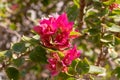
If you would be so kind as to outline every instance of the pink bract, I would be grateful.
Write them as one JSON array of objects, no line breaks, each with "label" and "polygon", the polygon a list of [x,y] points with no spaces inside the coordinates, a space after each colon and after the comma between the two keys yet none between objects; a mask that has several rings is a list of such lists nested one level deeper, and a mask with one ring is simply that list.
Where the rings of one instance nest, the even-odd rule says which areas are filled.
[{"label": "pink bract", "polygon": [[80,57],[81,51],[77,50],[76,46],[75,45],[73,49],[72,47],[72,49],[67,51],[65,54],[65,56],[62,61],[64,66],[65,64],[67,66],[71,64],[74,59],[75,61],[75,59]]},{"label": "pink bract", "polygon": [[48,60],[49,65],[48,63],[47,67],[50,71],[51,75],[54,76],[58,75],[61,70],[60,70],[62,67],[62,62],[61,64],[60,59],[57,53],[51,53],[50,59],[49,57]]},{"label": "pink bract", "polygon": [[62,32],[63,31],[70,32],[72,29],[74,23],[73,22],[69,22],[67,17],[66,13],[64,13],[58,17],[56,21],[57,25],[57,27],[58,25]]},{"label": "pink bract", "polygon": [[74,60],[80,57],[81,52],[78,50],[77,49],[75,45],[74,48],[71,49],[64,52],[63,51],[64,57],[62,58],[61,59],[57,53],[50,53],[52,54],[50,58],[48,59],[48,63],[50,64],[47,65],[49,70],[50,70],[52,76],[56,76],[57,75],[61,72],[67,72],[68,71],[68,67],[72,62]]},{"label": "pink bract", "polygon": [[41,41],[43,45],[47,47],[56,49],[60,50],[70,47],[71,43],[70,45],[70,39],[72,39],[70,35],[71,30],[72,32],[73,26],[73,22],[69,22],[67,16],[67,15],[68,14],[64,13],[60,15],[56,18],[55,17],[51,17],[47,19],[43,19],[40,21],[40,25],[34,27],[34,31],[37,32],[40,36]]},{"label": "pink bract", "polygon": [[57,59],[53,58],[49,59],[48,58],[49,65],[48,63],[47,67],[50,71],[52,76],[56,76],[59,72],[57,70],[57,61],[58,63]]},{"label": "pink bract", "polygon": [[109,7],[109,8],[111,11],[117,8],[120,8],[120,5],[116,3],[112,3]]}]

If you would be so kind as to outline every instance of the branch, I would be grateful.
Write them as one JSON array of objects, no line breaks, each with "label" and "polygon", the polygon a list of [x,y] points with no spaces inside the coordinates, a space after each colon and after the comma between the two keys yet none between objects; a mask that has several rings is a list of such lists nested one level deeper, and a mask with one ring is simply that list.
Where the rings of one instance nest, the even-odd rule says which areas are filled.
[{"label": "branch", "polygon": [[103,58],[102,59],[103,55],[103,52],[104,54],[103,49],[104,48],[103,45],[101,45],[101,50],[99,51],[101,51],[99,55],[98,60],[96,64],[96,66],[99,66]]},{"label": "branch", "polygon": [[81,30],[83,25],[83,20],[84,12],[85,4],[85,0],[80,0],[80,7],[79,12],[80,10],[79,15],[78,26],[79,30]]},{"label": "branch", "polygon": [[[105,47],[103,42],[100,42],[101,47],[100,45],[101,48],[101,52],[100,53],[96,64],[97,66],[101,65],[101,62],[105,60],[106,57],[108,52],[107,53],[108,48],[106,46]],[[105,33],[105,27],[103,23],[104,23],[105,17],[104,15],[101,19],[101,37],[102,39]]]},{"label": "branch", "polygon": [[[13,60],[9,59],[7,60],[5,62],[5,59],[2,63],[1,65],[0,63],[0,71],[4,69],[10,65],[12,61]],[[29,54],[31,50],[27,52],[22,54],[21,55],[17,57],[17,59],[21,58]]]}]

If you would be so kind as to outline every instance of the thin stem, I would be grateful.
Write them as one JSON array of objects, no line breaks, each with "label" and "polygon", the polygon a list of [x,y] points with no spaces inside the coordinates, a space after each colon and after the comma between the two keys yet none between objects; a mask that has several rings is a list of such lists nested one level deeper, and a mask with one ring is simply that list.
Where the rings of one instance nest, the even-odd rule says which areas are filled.
[{"label": "thin stem", "polygon": [[85,0],[80,0],[80,7],[79,12],[80,10],[79,15],[78,26],[79,30],[81,30],[83,25],[83,20],[84,12],[85,4]]},{"label": "thin stem", "polygon": [[[106,59],[105,58],[107,54],[106,49],[105,51],[106,47],[105,47],[103,42],[100,43],[101,47],[100,52],[96,65],[99,66],[100,66],[102,61]],[[104,24],[105,17],[104,15],[101,19],[102,23],[101,21],[101,37],[102,39],[105,33],[105,28],[103,22]],[[104,53],[105,53],[105,54],[104,55]]]},{"label": "thin stem", "polygon": [[103,45],[101,45],[101,51],[99,55],[98,60],[96,64],[96,66],[99,66],[103,58],[102,59],[103,53]]},{"label": "thin stem", "polygon": [[[10,65],[11,63],[11,59],[10,59],[6,61],[5,61],[1,64],[0,71],[4,69]],[[29,54],[31,52],[29,51],[25,53],[20,55],[20,56],[17,57],[17,59],[18,59]]]}]

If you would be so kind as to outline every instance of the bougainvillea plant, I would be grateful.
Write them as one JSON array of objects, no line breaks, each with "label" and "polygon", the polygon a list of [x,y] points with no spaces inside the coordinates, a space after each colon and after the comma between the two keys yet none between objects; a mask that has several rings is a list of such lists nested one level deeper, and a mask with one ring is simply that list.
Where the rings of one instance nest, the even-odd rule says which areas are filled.
[{"label": "bougainvillea plant", "polygon": [[[78,32],[77,32],[73,30],[73,22],[69,22],[67,16],[67,14],[65,13],[62,14],[57,16],[56,18],[52,16],[48,18],[46,18],[40,21],[40,25],[34,27],[35,32],[37,32],[40,36],[41,44],[45,46],[44,47],[55,49],[59,51],[60,52],[62,53],[60,54],[64,56],[57,55],[60,53],[54,52],[50,52],[48,56],[49,56],[48,59],[48,68],[50,71],[52,76],[53,76],[57,75],[60,71],[65,72],[67,71],[67,67],[71,64],[74,59],[75,61],[75,59],[80,57],[80,50],[79,52],[76,48],[76,45],[74,48],[70,49],[68,49],[72,47],[72,42],[71,42],[73,38],[78,37],[78,35],[79,37]],[[77,33],[77,34],[69,34],[72,32]],[[66,49],[67,47],[67,51]]]},{"label": "bougainvillea plant", "polygon": [[[30,19],[33,23],[34,21],[34,26],[32,26],[32,37],[22,36],[18,42],[16,43],[12,43],[10,48],[9,50],[1,51],[0,54],[0,71],[5,71],[7,75],[10,80],[19,80],[27,74],[27,72],[34,72],[34,73],[38,79],[42,80],[43,75],[45,80],[51,80],[118,80],[120,77],[120,42],[120,0],[73,0],[71,6],[67,6],[64,12],[59,12],[61,13],[56,15],[52,15],[40,19],[39,21]],[[10,7],[12,10],[16,11],[14,14],[17,14],[17,10],[18,12],[23,7],[21,6],[16,3]],[[42,2],[47,1],[49,0],[43,0],[44,1]],[[44,3],[43,3],[43,5],[48,5]],[[44,6],[43,9],[45,8]],[[44,71],[44,75],[43,74]]]}]

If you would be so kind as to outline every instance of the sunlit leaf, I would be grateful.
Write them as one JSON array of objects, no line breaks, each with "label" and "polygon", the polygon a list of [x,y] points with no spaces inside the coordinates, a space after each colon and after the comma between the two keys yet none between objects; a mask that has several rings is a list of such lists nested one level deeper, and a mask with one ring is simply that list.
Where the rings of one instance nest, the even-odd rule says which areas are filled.
[{"label": "sunlit leaf", "polygon": [[75,78],[71,77],[66,80],[77,80]]},{"label": "sunlit leaf", "polygon": [[7,51],[0,51],[0,57],[4,56],[6,52]]},{"label": "sunlit leaf", "polygon": [[108,28],[107,30],[113,32],[120,32],[120,26],[116,25],[112,25],[114,26]]},{"label": "sunlit leaf", "polygon": [[15,24],[13,23],[10,24],[10,29],[12,30],[16,30],[17,28]]},{"label": "sunlit leaf", "polygon": [[110,57],[115,58],[119,55],[118,54],[115,50],[114,47],[110,47],[109,49],[108,47],[108,52],[110,56]]},{"label": "sunlit leaf", "polygon": [[73,0],[74,3],[79,9],[80,5],[80,0]]},{"label": "sunlit leaf", "polygon": [[101,74],[106,72],[105,68],[100,67],[98,66],[90,65],[90,68],[88,73],[95,74]]},{"label": "sunlit leaf", "polygon": [[119,37],[115,37],[115,45],[119,45],[120,43],[120,38]]},{"label": "sunlit leaf", "polygon": [[80,32],[75,31],[71,31],[70,34],[71,37],[77,37],[81,35]]},{"label": "sunlit leaf", "polygon": [[114,2],[116,1],[114,0],[109,0],[105,2],[102,2],[106,5],[109,5],[113,3]]}]

